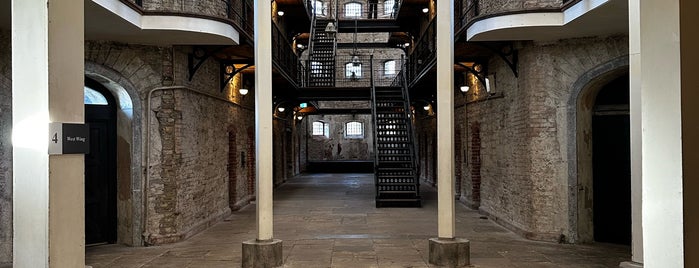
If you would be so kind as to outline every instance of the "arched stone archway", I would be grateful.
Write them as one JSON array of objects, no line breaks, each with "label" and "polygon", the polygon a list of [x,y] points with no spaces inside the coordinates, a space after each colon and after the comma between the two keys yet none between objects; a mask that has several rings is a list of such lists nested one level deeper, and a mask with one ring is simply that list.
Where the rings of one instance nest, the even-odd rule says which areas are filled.
[{"label": "arched stone archway", "polygon": [[594,240],[593,226],[592,187],[593,176],[592,171],[592,145],[591,141],[592,125],[592,114],[597,94],[605,85],[618,78],[629,73],[629,56],[622,56],[592,68],[577,79],[573,85],[570,97],[568,101],[568,147],[569,207],[569,221],[571,242],[590,242]]},{"label": "arched stone archway", "polygon": [[137,89],[129,80],[116,71],[90,61],[85,61],[85,76],[101,84],[114,96],[117,104],[117,189],[117,242],[136,246],[143,245],[143,239],[141,235],[143,231],[143,194],[142,163],[143,155],[142,130],[144,126],[142,119],[142,105]]}]

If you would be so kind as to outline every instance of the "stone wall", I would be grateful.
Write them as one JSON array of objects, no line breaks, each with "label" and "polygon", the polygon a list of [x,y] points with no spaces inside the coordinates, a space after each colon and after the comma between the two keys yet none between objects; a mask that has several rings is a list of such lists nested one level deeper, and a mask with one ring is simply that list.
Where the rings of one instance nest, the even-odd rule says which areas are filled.
[{"label": "stone wall", "polygon": [[[487,1],[478,1],[478,6],[479,16],[485,16],[504,13],[525,11],[546,10],[556,9],[562,7],[562,0],[489,0]],[[471,5],[472,1],[464,1],[464,7],[467,7]]]},{"label": "stone wall", "polygon": [[[306,117],[308,127],[306,131],[311,134],[312,128],[312,123],[318,121],[329,123],[329,136],[313,136],[309,135],[307,142],[308,149],[308,161],[347,160],[373,160],[374,155],[373,140],[373,128],[371,115],[365,114],[359,114],[355,115],[310,115]],[[364,129],[364,138],[349,138],[345,136],[345,124],[349,122],[356,122],[363,123]]]},{"label": "stone wall", "polygon": [[[519,78],[514,77],[513,73],[500,58],[492,58],[489,63],[489,72],[494,81],[491,98],[473,97],[479,94],[485,97],[483,87],[472,87],[468,94],[469,102],[465,107],[457,109],[457,129],[462,133],[461,148],[466,148],[468,163],[461,166],[462,182],[462,200],[477,206],[492,218],[531,239],[554,241],[571,241],[574,235],[574,212],[569,209],[571,193],[569,172],[570,165],[577,165],[571,159],[568,148],[575,143],[574,124],[568,118],[569,103],[576,80],[594,67],[624,56],[628,53],[628,37],[606,37],[602,38],[584,38],[544,43],[524,42],[519,45]],[[473,194],[476,189],[480,197]],[[478,143],[472,143],[478,137]]]},{"label": "stone wall", "polygon": [[0,264],[12,262],[12,157],[11,130],[12,124],[12,109],[11,66],[11,48],[10,31],[0,30]]},{"label": "stone wall", "polygon": [[[143,9],[149,11],[159,11],[181,13],[185,13],[218,17],[227,17],[226,5],[224,1],[216,0],[143,0]],[[236,3],[240,1],[232,1]]]},{"label": "stone wall", "polygon": [[[240,207],[250,201],[250,177],[254,177],[254,163],[250,165],[250,158],[254,159],[254,148],[250,148],[249,133],[253,126],[254,114],[252,108],[254,97],[253,85],[241,75],[237,76],[226,89],[221,92],[219,82],[219,65],[213,60],[207,60],[190,81],[188,75],[187,54],[191,51],[191,47],[166,47],[127,45],[108,42],[87,42],[86,47],[86,59],[118,74],[122,77],[117,83],[133,83],[135,95],[143,105],[142,110],[135,113],[142,114],[143,140],[149,142],[150,152],[145,153],[150,160],[147,197],[148,210],[145,244],[158,244],[178,241],[198,232],[211,225],[230,213],[230,207]],[[236,148],[235,156],[244,156],[236,159],[245,163],[235,169],[235,174],[229,174],[229,148]],[[236,91],[244,84],[251,87],[251,93],[243,99]],[[157,88],[150,101],[150,111],[145,111],[148,91]],[[151,125],[146,131],[146,117],[150,117]],[[235,185],[234,195],[229,193],[229,185]],[[229,146],[228,142],[236,142],[235,146]],[[231,133],[236,139],[228,139]]]},{"label": "stone wall", "polygon": [[419,167],[418,174],[419,179],[431,185],[436,185],[437,180],[436,175],[437,152],[436,151],[437,145],[436,141],[437,129],[436,115],[431,111],[424,111],[422,106],[417,105],[420,107],[416,107],[414,125],[416,137],[415,138],[415,142],[417,146],[417,155],[419,159],[418,163]]}]

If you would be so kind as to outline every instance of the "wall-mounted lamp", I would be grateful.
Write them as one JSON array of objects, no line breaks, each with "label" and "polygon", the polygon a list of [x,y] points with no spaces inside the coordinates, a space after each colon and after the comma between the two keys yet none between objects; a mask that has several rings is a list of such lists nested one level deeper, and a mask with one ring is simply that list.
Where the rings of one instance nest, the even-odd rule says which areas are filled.
[{"label": "wall-mounted lamp", "polygon": [[429,8],[426,7],[422,9],[422,12],[426,14],[427,13],[429,12]]},{"label": "wall-mounted lamp", "polygon": [[277,12],[278,16],[284,16],[285,12],[281,10],[280,10]]},{"label": "wall-mounted lamp", "polygon": [[240,88],[239,91],[240,95],[244,96],[248,94],[249,90],[245,88]]},{"label": "wall-mounted lamp", "polygon": [[407,42],[405,43],[404,43],[403,47],[406,48],[410,46],[410,44],[411,43]]},{"label": "wall-mounted lamp", "polygon": [[429,111],[431,107],[431,106],[432,105],[428,104],[423,107],[423,108],[425,111]]},{"label": "wall-mounted lamp", "polygon": [[295,118],[300,121],[303,119],[303,116],[301,115],[299,115]]},{"label": "wall-mounted lamp", "polygon": [[277,108],[278,112],[283,113],[285,110],[285,108],[283,107],[279,107]]},{"label": "wall-mounted lamp", "polygon": [[302,44],[298,44],[295,46],[299,49],[303,49],[306,47]]},{"label": "wall-mounted lamp", "polygon": [[469,86],[465,85],[464,85],[460,87],[460,91],[464,94],[468,92],[470,88]]}]

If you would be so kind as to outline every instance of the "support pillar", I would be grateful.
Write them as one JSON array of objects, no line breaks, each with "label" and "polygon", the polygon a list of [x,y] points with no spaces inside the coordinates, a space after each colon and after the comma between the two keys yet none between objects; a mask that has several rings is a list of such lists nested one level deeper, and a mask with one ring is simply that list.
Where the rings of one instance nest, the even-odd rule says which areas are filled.
[{"label": "support pillar", "polygon": [[271,1],[261,0],[254,0],[254,6],[255,14],[254,18],[255,32],[255,91],[256,155],[256,215],[257,235],[256,239],[244,242],[242,246],[242,267],[277,267],[282,265],[282,240],[273,239],[273,124],[272,67],[272,43],[271,34],[272,12]]},{"label": "support pillar", "polygon": [[49,134],[48,129],[49,122],[84,123],[83,91],[84,81],[84,1],[58,0],[12,0],[12,74],[13,154],[13,207],[14,219],[13,266],[18,267],[84,267],[84,155],[48,155]]},{"label": "support pillar", "polygon": [[454,132],[454,29],[453,21],[454,15],[454,0],[448,0],[437,3],[436,29],[437,33],[437,110],[437,153],[438,157],[437,161],[438,211],[438,237],[429,240],[429,262],[434,265],[457,267],[470,265],[470,256],[469,241],[464,239],[456,239],[455,234],[455,210],[454,187],[455,171]]},{"label": "support pillar", "polygon": [[629,6],[629,33],[630,39],[629,46],[630,58],[629,56],[630,88],[630,130],[631,174],[631,222],[632,240],[631,242],[632,256],[631,260],[620,264],[620,268],[638,268],[642,267],[643,259],[643,240],[642,217],[642,147],[641,81],[639,80],[641,74],[640,61],[640,44],[630,40],[638,40],[640,35],[640,3],[637,1],[630,1]]},{"label": "support pillar", "polygon": [[[641,260],[646,267],[684,267],[683,228],[682,141],[681,106],[680,39],[679,0],[630,0],[630,70],[632,101],[640,101],[640,109],[637,102],[631,104],[631,121],[636,123],[640,115],[640,151],[635,151],[632,160],[637,161],[640,153],[641,187],[642,203],[641,201],[642,251],[638,247],[638,242],[634,241],[633,259],[637,263],[625,263],[621,265],[638,265],[636,260]],[[636,217],[632,235],[636,237],[640,234]],[[635,92],[640,92],[640,96],[634,96]]]}]

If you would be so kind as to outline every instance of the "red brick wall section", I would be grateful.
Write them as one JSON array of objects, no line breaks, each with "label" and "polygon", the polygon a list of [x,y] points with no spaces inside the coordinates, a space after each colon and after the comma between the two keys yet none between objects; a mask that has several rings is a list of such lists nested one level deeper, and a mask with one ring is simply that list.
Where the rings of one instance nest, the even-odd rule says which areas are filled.
[{"label": "red brick wall section", "polygon": [[228,140],[229,153],[228,154],[228,166],[227,168],[229,176],[229,207],[234,210],[237,200],[237,180],[236,176],[237,172],[238,160],[237,153],[238,155],[236,140],[236,136],[234,131],[229,131]]},{"label": "red brick wall section", "polygon": [[472,201],[477,205],[480,201],[481,167],[481,157],[480,152],[481,148],[480,129],[480,122],[474,122],[471,126],[471,167],[472,190]]},{"label": "red brick wall section", "polygon": [[255,194],[256,167],[255,158],[255,133],[254,129],[250,127],[248,130],[248,138],[247,143],[248,151],[246,154],[248,166],[248,194],[254,196]]}]

